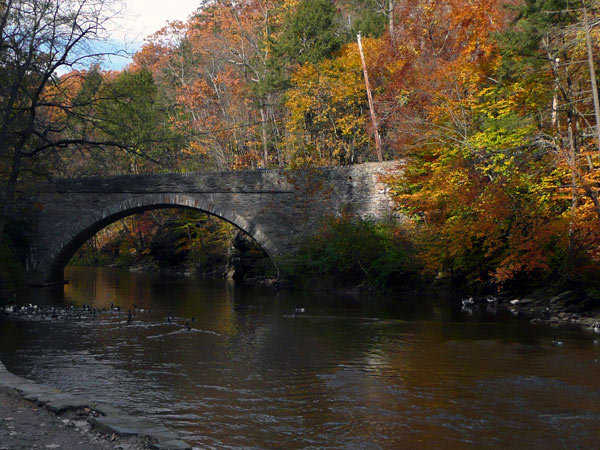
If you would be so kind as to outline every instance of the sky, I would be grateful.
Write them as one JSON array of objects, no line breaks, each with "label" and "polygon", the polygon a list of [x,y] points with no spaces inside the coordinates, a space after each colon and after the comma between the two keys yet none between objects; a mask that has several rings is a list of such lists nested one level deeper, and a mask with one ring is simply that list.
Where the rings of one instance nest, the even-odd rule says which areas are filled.
[{"label": "sky", "polygon": [[[130,54],[140,49],[145,37],[161,29],[169,21],[178,20],[185,21],[200,5],[201,0],[122,0],[125,7],[121,18],[116,21],[113,29],[109,29],[111,45],[116,49],[125,49]],[[103,65],[107,69],[119,70],[131,62],[131,57],[117,57],[113,56]]]}]

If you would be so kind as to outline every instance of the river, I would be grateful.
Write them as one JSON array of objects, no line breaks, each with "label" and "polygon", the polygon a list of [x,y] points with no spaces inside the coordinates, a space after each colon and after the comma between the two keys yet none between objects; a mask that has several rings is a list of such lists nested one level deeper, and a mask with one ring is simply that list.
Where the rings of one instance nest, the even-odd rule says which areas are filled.
[{"label": "river", "polygon": [[[39,304],[73,304],[75,312],[84,304],[100,309],[119,304],[121,312],[107,311],[97,316],[0,318],[0,359],[14,373],[96,400],[103,401],[168,426],[199,448],[307,448],[358,449],[429,448],[600,448],[600,342],[591,334],[575,329],[531,325],[526,317],[482,307],[469,313],[435,298],[395,298],[349,299],[244,286],[223,280],[194,280],[125,272],[113,269],[69,267],[65,276],[71,282],[59,291],[33,290],[29,301]],[[127,323],[127,310],[137,306],[131,325]],[[565,344],[558,346],[551,342],[555,332]],[[297,305],[306,308],[304,313],[295,314]]]}]

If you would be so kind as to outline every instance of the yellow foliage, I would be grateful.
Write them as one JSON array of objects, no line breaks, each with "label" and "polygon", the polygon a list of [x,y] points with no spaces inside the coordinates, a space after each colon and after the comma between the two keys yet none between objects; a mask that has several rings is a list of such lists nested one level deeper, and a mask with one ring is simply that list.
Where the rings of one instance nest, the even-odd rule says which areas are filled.
[{"label": "yellow foliage", "polygon": [[[291,78],[292,87],[287,91],[286,104],[289,114],[286,123],[287,136],[284,143],[287,150],[287,158],[294,165],[302,165],[311,162],[320,165],[351,163],[369,155],[370,141],[366,128],[369,120],[369,112],[361,62],[357,44],[352,43],[343,47],[334,59],[327,59],[316,65],[308,63],[298,68]],[[379,41],[375,39],[364,39],[363,44],[373,64],[377,57]]]}]

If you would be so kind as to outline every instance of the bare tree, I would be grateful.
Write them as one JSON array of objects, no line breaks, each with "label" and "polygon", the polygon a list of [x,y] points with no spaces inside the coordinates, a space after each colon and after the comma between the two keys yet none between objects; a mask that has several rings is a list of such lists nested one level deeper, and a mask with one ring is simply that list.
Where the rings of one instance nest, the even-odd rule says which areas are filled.
[{"label": "bare tree", "polygon": [[116,0],[0,0],[0,166],[2,173],[2,186],[0,192],[0,238],[3,234],[7,214],[13,202],[16,187],[26,161],[39,160],[52,151],[79,145],[104,146],[116,143],[97,140],[69,125],[75,120],[94,120],[81,115],[81,109],[62,87],[66,74],[75,69],[88,67],[107,54],[98,49],[107,48],[107,25],[117,14],[121,3]]}]

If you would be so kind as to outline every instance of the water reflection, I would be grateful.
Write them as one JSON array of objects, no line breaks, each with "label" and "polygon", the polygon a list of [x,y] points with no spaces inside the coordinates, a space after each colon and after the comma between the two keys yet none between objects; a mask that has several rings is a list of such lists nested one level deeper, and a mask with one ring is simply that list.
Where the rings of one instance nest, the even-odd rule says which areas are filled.
[{"label": "water reflection", "polygon": [[[503,310],[473,309],[471,315],[431,299],[354,301],[348,305],[347,300],[242,287],[226,281],[192,281],[99,269],[70,268],[63,298],[37,290],[33,301],[86,305],[106,311],[87,319],[62,318],[55,320],[37,317],[0,321],[0,357],[14,371],[69,391],[104,400],[177,429],[201,447],[318,448],[344,448],[585,447],[596,448],[600,431],[600,408],[599,347],[593,344],[592,337],[575,330],[563,333],[564,347],[552,346],[552,329],[533,326]],[[305,306],[305,314],[293,314],[295,304]],[[132,324],[127,324],[127,310],[134,311]],[[110,304],[121,306],[121,312],[110,311]],[[170,312],[174,317],[170,324],[166,319]],[[193,330],[185,330],[186,320]]]}]

